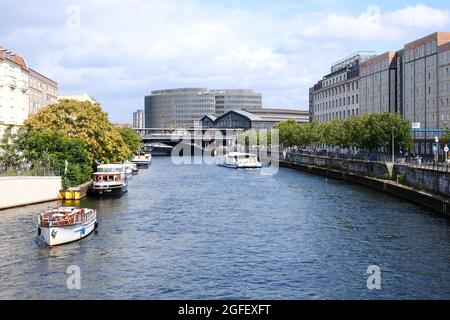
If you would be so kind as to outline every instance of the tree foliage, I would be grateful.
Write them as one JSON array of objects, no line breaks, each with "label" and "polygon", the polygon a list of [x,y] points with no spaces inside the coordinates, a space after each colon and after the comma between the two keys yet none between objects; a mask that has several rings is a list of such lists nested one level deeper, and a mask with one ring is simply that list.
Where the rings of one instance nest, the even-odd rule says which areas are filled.
[{"label": "tree foliage", "polygon": [[73,100],[60,100],[59,102],[42,109],[36,114],[32,116],[26,121],[24,125],[26,129],[37,130],[49,129],[60,132],[67,138],[75,138],[83,143],[87,158],[90,163],[94,160],[107,163],[125,161],[129,156],[131,151],[124,141],[120,132],[109,122],[107,114],[102,111],[100,104],[88,102],[81,102]]},{"label": "tree foliage", "polygon": [[12,168],[17,169],[22,165],[24,159],[22,154],[19,149],[17,143],[17,137],[14,135],[5,135],[2,139],[0,145],[0,166],[8,168]]},{"label": "tree foliage", "polygon": [[339,119],[334,119],[333,121],[321,123],[315,122],[301,124],[297,124],[294,120],[290,120],[279,123],[276,127],[280,132],[280,143],[287,147],[294,147],[292,146],[304,147],[321,144],[325,144],[329,146],[346,148],[351,147],[373,151],[381,147],[390,147],[392,143],[392,135],[394,135],[395,149],[401,148],[408,149],[412,147],[412,134],[410,122],[405,120],[398,114],[386,112],[381,114],[377,113],[368,113],[358,117],[354,116],[345,120]]},{"label": "tree foliage", "polygon": [[130,128],[126,127],[119,127],[121,128],[117,128],[123,140],[130,150],[130,156],[138,152],[141,148],[142,140],[141,136],[138,135],[136,131]]},{"label": "tree foliage", "polygon": [[20,132],[16,141],[17,147],[23,154],[26,159],[33,162],[58,171],[63,175],[65,167],[65,161],[68,161],[67,171],[64,182],[65,187],[75,186],[90,180],[92,169],[82,142],[80,140],[65,137],[61,132],[48,129],[41,130],[25,129]]}]

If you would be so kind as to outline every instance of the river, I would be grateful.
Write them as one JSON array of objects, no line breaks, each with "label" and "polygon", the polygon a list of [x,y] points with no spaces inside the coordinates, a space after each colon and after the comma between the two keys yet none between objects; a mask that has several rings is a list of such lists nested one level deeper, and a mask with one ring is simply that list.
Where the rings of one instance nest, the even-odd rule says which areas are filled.
[{"label": "river", "polygon": [[[275,176],[264,176],[255,170],[244,171],[205,165],[174,165],[169,157],[154,158],[150,169],[142,171],[130,181],[129,192],[120,198],[99,200],[86,199],[77,205],[98,209],[99,229],[84,240],[50,249],[37,236],[37,215],[55,202],[0,211],[0,299],[407,299],[450,299],[450,221],[408,202],[363,187],[282,168]],[[72,265],[79,266],[81,273],[81,290],[67,289],[67,268]],[[371,265],[380,266],[381,290],[367,289],[367,268]]]}]

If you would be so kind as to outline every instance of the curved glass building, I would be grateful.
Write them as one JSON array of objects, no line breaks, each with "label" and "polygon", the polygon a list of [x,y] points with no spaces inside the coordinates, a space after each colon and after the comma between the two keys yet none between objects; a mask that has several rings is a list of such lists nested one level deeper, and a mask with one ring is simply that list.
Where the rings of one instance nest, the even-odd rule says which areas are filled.
[{"label": "curved glass building", "polygon": [[254,108],[258,109],[262,108],[262,95],[251,90],[238,89],[228,90],[210,90],[206,88],[181,88],[177,89],[172,89],[153,91],[150,95],[145,97],[145,124],[146,128],[188,128],[193,127],[195,121],[199,121],[205,114],[210,114],[221,115],[231,110],[236,110],[246,108]]}]

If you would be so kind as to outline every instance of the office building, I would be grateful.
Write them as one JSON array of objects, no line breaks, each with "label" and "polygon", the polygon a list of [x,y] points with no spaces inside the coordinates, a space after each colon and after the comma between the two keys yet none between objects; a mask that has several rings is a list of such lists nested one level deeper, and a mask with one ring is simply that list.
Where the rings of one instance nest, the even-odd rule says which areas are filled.
[{"label": "office building", "polygon": [[360,65],[365,61],[376,55],[372,52],[359,52],[339,61],[332,66],[330,73],[326,75],[311,88],[309,90],[311,120],[322,122],[330,121],[336,118],[346,119],[351,116],[359,115],[359,91]]},{"label": "office building", "polygon": [[210,90],[206,88],[181,88],[179,89],[173,89],[153,91],[150,95],[145,97],[145,126],[149,128],[188,128],[193,127],[195,121],[199,121],[205,114],[210,114],[221,115],[231,110],[237,110],[245,108],[250,108],[257,109],[262,107],[262,95],[251,90],[237,89]]},{"label": "office building", "polygon": [[136,129],[141,129],[145,128],[145,115],[144,110],[137,110],[137,111],[133,113],[133,128]]}]

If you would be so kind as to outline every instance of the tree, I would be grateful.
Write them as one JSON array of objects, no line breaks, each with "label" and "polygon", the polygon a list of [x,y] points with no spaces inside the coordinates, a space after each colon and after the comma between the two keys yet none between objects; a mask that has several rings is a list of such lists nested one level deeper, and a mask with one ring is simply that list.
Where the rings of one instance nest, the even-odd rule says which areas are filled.
[{"label": "tree", "polygon": [[13,135],[6,135],[1,139],[0,150],[0,166],[10,168],[18,169],[23,163],[24,158],[19,149],[16,143],[17,137]]},{"label": "tree", "polygon": [[54,130],[47,129],[41,130],[36,130],[28,128],[21,131],[18,135],[16,141],[16,148],[21,151],[26,159],[33,162],[35,166],[40,165],[51,168],[58,171],[63,174],[65,167],[65,160],[68,164],[66,178],[64,181],[64,187],[75,186],[90,180],[92,171],[83,143],[79,140],[65,137],[61,132]]},{"label": "tree", "polygon": [[300,134],[299,130],[298,125],[294,119],[290,119],[286,121],[283,121],[274,126],[274,128],[279,130],[279,143],[286,147],[290,147],[297,146],[299,141],[299,134]]},{"label": "tree", "polygon": [[392,133],[394,136],[394,146],[396,150],[400,150],[401,148],[408,149],[413,148],[412,132],[411,123],[408,121],[403,119],[401,115],[396,113],[391,113],[387,112],[379,115],[381,125],[383,133],[383,144],[382,146],[391,148],[392,144]]},{"label": "tree", "polygon": [[138,135],[136,131],[130,128],[126,127],[119,127],[117,129],[121,135],[122,138],[124,142],[128,147],[130,149],[130,153],[129,156],[131,156],[141,150],[142,138]]},{"label": "tree", "polygon": [[102,111],[100,104],[87,102],[81,102],[73,100],[60,100],[59,102],[42,109],[36,114],[30,117],[24,124],[25,128],[37,130],[49,129],[61,132],[67,138],[75,138],[81,141],[86,152],[89,163],[95,160],[107,163],[124,161],[128,158],[131,152],[130,148],[126,145],[119,131],[109,122],[107,114]]}]

